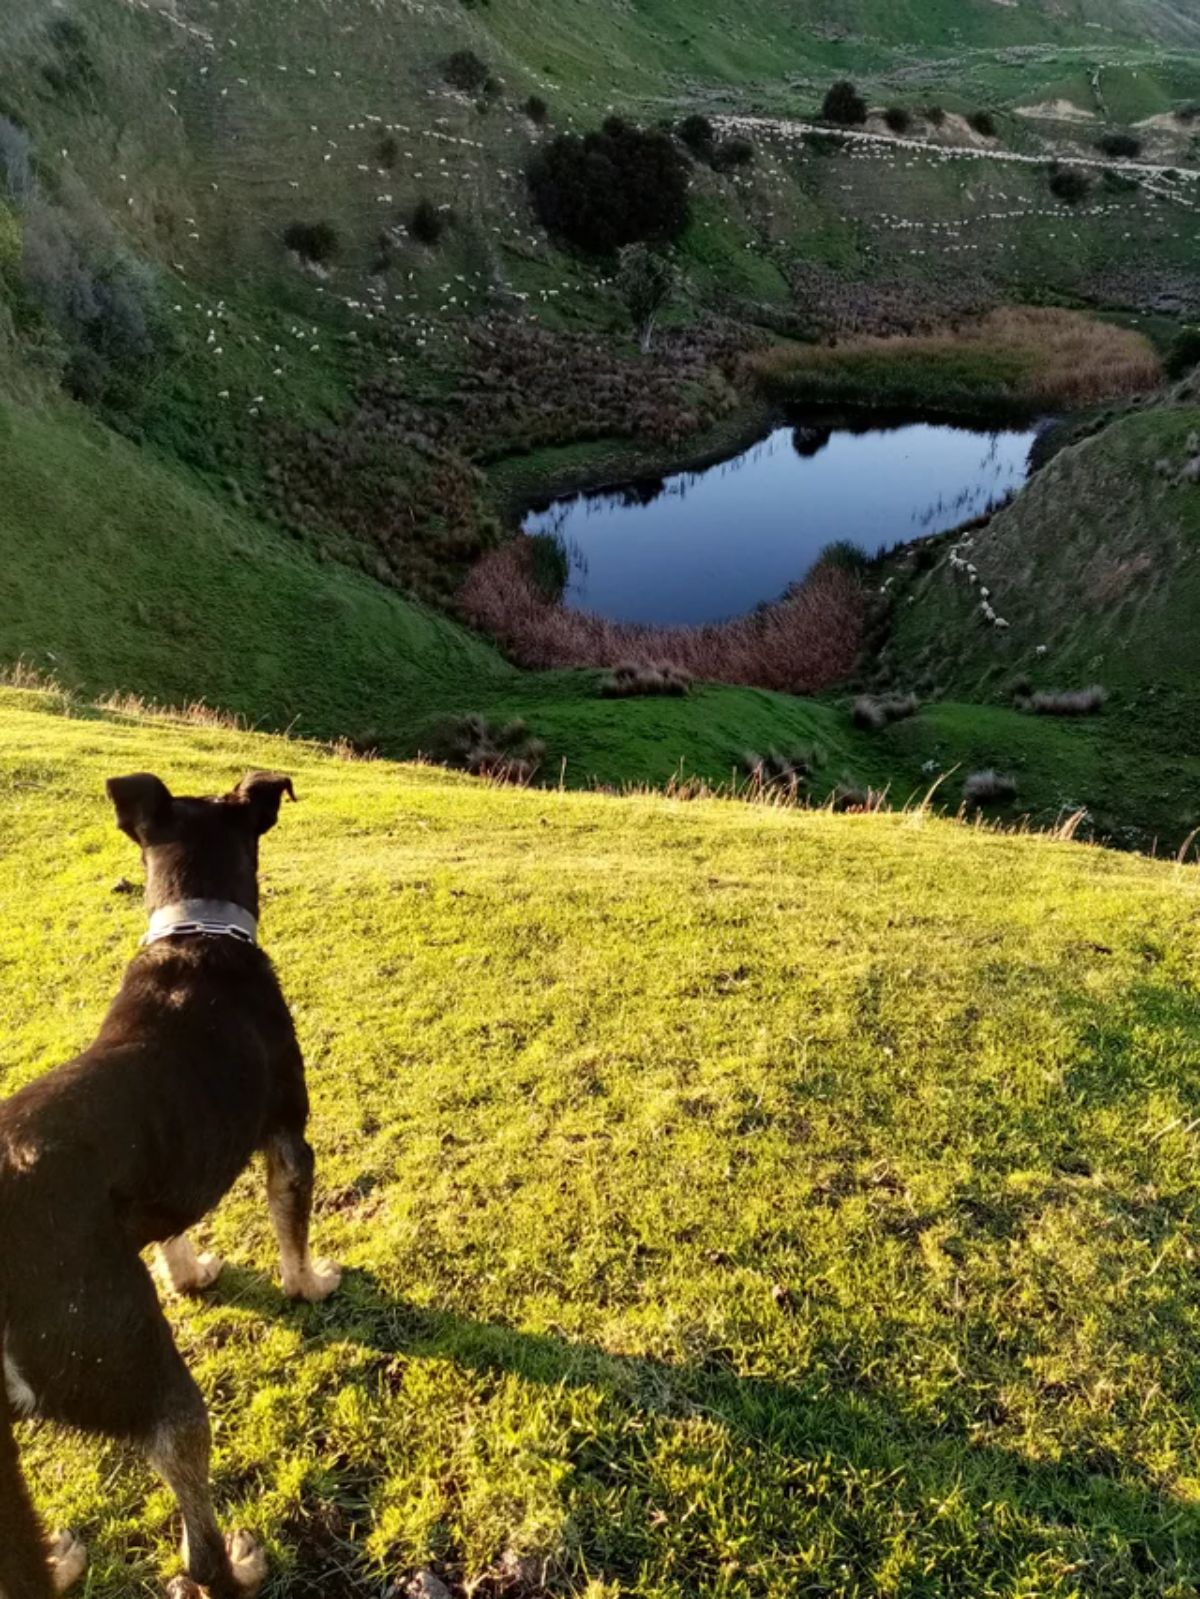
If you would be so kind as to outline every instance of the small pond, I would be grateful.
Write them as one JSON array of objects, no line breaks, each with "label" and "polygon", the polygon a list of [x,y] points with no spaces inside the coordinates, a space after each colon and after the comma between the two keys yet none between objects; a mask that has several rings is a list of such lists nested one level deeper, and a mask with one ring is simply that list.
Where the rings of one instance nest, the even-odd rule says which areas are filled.
[{"label": "small pond", "polygon": [[825,546],[846,539],[872,555],[898,543],[957,527],[1003,500],[1025,482],[1035,429],[988,429],[925,423],[852,427],[808,421],[778,428],[734,458],[701,470],[571,496],[530,512],[524,524],[527,533],[558,533],[566,544],[573,567],[564,602],[616,620],[696,624],[730,617],[777,598],[807,572]]}]

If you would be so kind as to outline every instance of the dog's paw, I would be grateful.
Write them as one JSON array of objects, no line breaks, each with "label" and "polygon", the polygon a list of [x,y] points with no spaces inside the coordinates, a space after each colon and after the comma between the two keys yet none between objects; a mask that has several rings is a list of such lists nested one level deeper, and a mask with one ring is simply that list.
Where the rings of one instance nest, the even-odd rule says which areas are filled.
[{"label": "dog's paw", "polygon": [[319,1303],[332,1295],[341,1283],[343,1272],[340,1266],[328,1259],[318,1259],[310,1262],[304,1270],[291,1279],[284,1279],[284,1290],[288,1297],[311,1303]]},{"label": "dog's paw", "polygon": [[167,1585],[165,1592],[165,1599],[203,1599],[202,1590],[185,1575],[181,1574],[173,1578]]},{"label": "dog's paw", "polygon": [[256,1539],[243,1529],[230,1534],[226,1542],[235,1581],[243,1593],[250,1595],[256,1593],[266,1579],[268,1568],[266,1553]]},{"label": "dog's paw", "polygon": [[47,1561],[55,1594],[63,1594],[82,1577],[87,1567],[88,1560],[86,1547],[76,1535],[69,1531],[61,1531],[53,1536],[47,1554]]},{"label": "dog's paw", "polygon": [[216,1282],[224,1266],[223,1258],[212,1252],[206,1252],[196,1256],[194,1270],[189,1279],[178,1285],[180,1293],[197,1294],[206,1290]]}]

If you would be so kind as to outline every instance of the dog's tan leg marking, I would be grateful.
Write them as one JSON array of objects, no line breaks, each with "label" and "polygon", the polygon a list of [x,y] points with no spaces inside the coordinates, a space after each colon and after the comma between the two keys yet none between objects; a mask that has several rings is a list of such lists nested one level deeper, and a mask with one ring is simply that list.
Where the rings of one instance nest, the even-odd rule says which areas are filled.
[{"label": "dog's tan leg marking", "polygon": [[48,1552],[48,1562],[54,1594],[63,1594],[81,1578],[86,1570],[88,1561],[86,1548],[82,1541],[68,1530],[56,1534],[52,1540]]},{"label": "dog's tan leg marking", "polygon": [[214,1516],[209,1479],[210,1433],[207,1417],[201,1411],[194,1416],[163,1427],[156,1436],[148,1456],[176,1496],[183,1519],[182,1557],[188,1575],[175,1578],[167,1589],[169,1599],[192,1599],[199,1594],[211,1595],[211,1599],[233,1599],[256,1593],[268,1573],[265,1553],[252,1535],[238,1530],[222,1541]]},{"label": "dog's tan leg marking", "polygon": [[306,1254],[303,1258],[281,1255],[281,1273],[284,1292],[290,1298],[303,1300],[310,1303],[317,1303],[326,1299],[336,1291],[342,1279],[342,1267],[325,1258],[314,1259]]},{"label": "dog's tan leg marking", "polygon": [[338,1287],[342,1276],[341,1267],[326,1259],[313,1260],[309,1247],[309,1223],[312,1201],[314,1165],[312,1150],[302,1136],[284,1134],[273,1140],[267,1147],[267,1184],[268,1204],[279,1247],[283,1290],[288,1297],[314,1303],[328,1298]]},{"label": "dog's tan leg marking", "polygon": [[198,1254],[186,1234],[156,1245],[160,1274],[173,1293],[190,1295],[202,1292],[216,1282],[224,1263],[216,1254],[209,1252]]},{"label": "dog's tan leg marking", "polygon": [[[238,1530],[228,1536],[225,1543],[235,1584],[239,1593],[249,1597],[256,1594],[267,1578],[268,1564],[265,1552],[254,1537],[243,1530]],[[199,1586],[185,1575],[179,1575],[169,1583],[166,1591],[167,1599],[201,1599],[211,1591]],[[184,1557],[186,1562],[187,1555],[185,1534]]]}]

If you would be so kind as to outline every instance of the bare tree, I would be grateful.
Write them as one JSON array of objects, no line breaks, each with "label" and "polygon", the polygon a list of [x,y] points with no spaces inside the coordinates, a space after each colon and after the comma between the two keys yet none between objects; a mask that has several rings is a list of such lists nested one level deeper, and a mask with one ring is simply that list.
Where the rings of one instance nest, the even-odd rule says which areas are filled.
[{"label": "bare tree", "polygon": [[675,290],[677,282],[677,271],[671,262],[642,243],[636,243],[625,247],[620,254],[617,287],[631,316],[643,353],[650,351],[658,315]]}]

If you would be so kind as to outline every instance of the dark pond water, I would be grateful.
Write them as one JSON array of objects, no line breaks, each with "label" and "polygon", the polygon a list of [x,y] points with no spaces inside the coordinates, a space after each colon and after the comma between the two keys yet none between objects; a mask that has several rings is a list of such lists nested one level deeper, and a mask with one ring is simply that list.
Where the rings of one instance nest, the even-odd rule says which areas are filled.
[{"label": "dark pond water", "polygon": [[775,598],[807,572],[824,546],[849,539],[871,555],[898,542],[955,528],[1000,501],[1024,483],[1035,430],[989,430],[923,423],[855,429],[810,424],[781,427],[740,455],[708,469],[567,498],[526,516],[525,531],[561,534],[573,559],[566,603],[615,619],[659,623],[699,623],[737,615]]}]

